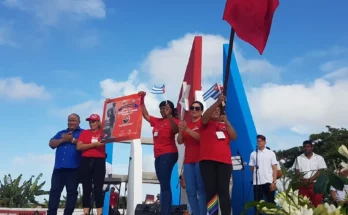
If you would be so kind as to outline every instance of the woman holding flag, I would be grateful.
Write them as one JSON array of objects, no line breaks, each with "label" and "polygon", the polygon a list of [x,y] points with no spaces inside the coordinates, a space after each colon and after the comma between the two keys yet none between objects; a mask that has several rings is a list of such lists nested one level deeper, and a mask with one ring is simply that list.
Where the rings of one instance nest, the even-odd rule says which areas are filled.
[{"label": "woman holding flag", "polygon": [[177,139],[178,144],[185,144],[184,167],[184,174],[187,196],[191,210],[193,215],[206,215],[207,213],[205,192],[204,185],[201,175],[199,166],[200,146],[200,138],[199,129],[201,125],[201,118],[204,108],[202,102],[196,101],[191,104],[190,108],[191,122],[186,123],[185,121],[179,122],[179,133]]},{"label": "woman holding flag", "polygon": [[229,192],[229,188],[232,171],[232,166],[230,145],[230,141],[236,139],[237,135],[234,129],[228,120],[226,115],[221,115],[220,111],[220,107],[226,99],[225,95],[220,95],[217,101],[205,111],[202,117],[202,122],[200,132],[200,169],[205,188],[206,194],[207,212],[208,210],[209,215],[218,214],[218,208],[220,203],[221,215],[231,215],[231,200]]},{"label": "woman holding flag", "polygon": [[159,105],[159,107],[162,118],[159,118],[151,116],[149,114],[144,103],[145,92],[141,91],[138,94],[142,97],[141,102],[142,114],[145,120],[148,121],[153,129],[154,152],[155,160],[155,168],[156,174],[160,184],[161,194],[160,192],[161,215],[167,215],[171,214],[172,193],[170,183],[173,168],[178,159],[178,150],[176,146],[175,140],[175,136],[178,132],[178,125],[179,121],[177,118],[177,111],[172,102],[168,100],[162,101]]}]

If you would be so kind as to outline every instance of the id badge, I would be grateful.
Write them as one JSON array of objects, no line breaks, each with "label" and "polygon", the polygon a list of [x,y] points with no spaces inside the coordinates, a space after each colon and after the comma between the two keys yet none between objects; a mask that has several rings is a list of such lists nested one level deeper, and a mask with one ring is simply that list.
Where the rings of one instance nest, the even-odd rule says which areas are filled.
[{"label": "id badge", "polygon": [[225,139],[226,138],[223,132],[222,131],[218,131],[217,130],[216,135],[219,140],[221,139]]},{"label": "id badge", "polygon": [[158,135],[158,131],[155,131],[153,135],[155,137],[159,136]]}]

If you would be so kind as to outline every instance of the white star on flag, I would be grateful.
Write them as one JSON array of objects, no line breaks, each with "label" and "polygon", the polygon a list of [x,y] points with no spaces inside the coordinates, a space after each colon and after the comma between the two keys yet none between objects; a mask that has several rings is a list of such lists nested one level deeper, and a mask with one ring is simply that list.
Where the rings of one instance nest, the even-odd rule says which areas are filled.
[{"label": "white star on flag", "polygon": [[184,119],[185,111],[188,111],[189,109],[189,99],[188,101],[189,94],[191,87],[190,85],[187,85],[187,82],[183,82],[182,89],[182,97],[180,98],[180,102],[179,102],[181,106],[181,115],[180,119],[182,120]]}]

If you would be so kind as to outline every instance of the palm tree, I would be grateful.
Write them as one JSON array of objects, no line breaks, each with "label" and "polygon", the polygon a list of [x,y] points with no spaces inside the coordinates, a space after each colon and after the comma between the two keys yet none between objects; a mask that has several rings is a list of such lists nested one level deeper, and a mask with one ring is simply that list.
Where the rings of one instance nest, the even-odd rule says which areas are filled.
[{"label": "palm tree", "polygon": [[0,200],[1,198],[0,204],[2,207],[17,208],[30,207],[40,205],[35,199],[35,197],[43,195],[47,195],[50,191],[44,191],[42,188],[46,182],[38,183],[42,176],[42,172],[34,180],[34,176],[31,176],[29,180],[25,181],[21,184],[22,174],[17,177],[16,179],[12,179],[10,174],[4,176],[3,181],[0,180]]}]

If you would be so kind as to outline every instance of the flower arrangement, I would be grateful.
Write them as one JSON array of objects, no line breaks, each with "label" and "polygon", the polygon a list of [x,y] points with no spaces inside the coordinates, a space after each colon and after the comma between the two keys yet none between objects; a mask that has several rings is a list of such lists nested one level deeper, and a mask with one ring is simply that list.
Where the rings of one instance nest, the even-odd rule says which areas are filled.
[{"label": "flower arrangement", "polygon": [[[275,204],[263,201],[265,200],[249,202],[245,207],[243,214],[248,210],[254,207],[258,212],[264,214],[293,215],[344,215],[348,214],[348,195],[345,196],[347,200],[340,203],[337,207],[333,204],[324,203],[314,207],[308,198],[300,195],[298,189],[303,184],[301,181],[303,174],[299,175],[292,171],[287,171],[283,176],[283,181],[284,187],[288,187],[283,191],[277,193],[275,197]],[[338,190],[343,190],[345,184],[348,184],[348,179],[334,170],[325,170],[320,175],[314,185],[314,191],[318,193],[328,193],[331,186]],[[348,150],[346,146],[343,145],[339,147],[338,152],[348,160]],[[348,171],[348,164],[343,161],[339,165],[343,168],[339,171]]]}]

